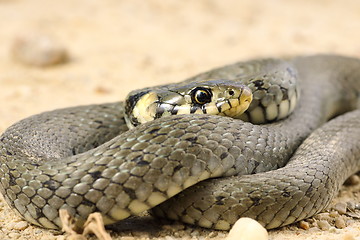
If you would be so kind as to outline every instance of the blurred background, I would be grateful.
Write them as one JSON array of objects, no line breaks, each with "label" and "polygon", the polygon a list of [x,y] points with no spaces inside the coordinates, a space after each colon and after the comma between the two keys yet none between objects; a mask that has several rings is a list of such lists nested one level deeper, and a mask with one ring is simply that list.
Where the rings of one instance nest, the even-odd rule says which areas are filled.
[{"label": "blurred background", "polygon": [[[320,53],[336,53],[356,56],[360,55],[360,40],[358,31],[360,27],[360,2],[356,0],[266,0],[199,0],[195,1],[185,0],[134,0],[128,1],[122,0],[64,0],[60,1],[38,0],[0,0],[0,132],[15,121],[32,114],[46,110],[74,105],[122,100],[130,90],[162,83],[175,82],[211,68],[241,60],[257,57],[276,57]],[[69,58],[62,63],[45,66],[38,66],[27,63],[13,55],[15,50],[22,48],[17,41],[32,41],[34,35],[40,38],[49,37],[64,48]],[[41,58],[42,53],[33,52],[34,58]]]},{"label": "blurred background", "polygon": [[[153,85],[179,81],[206,70],[237,61],[260,57],[277,57],[323,53],[334,53],[360,57],[360,0],[354,0],[218,0],[130,0],[76,0],[0,0],[0,132],[16,121],[33,114],[61,107],[123,100],[130,90]],[[50,55],[59,61],[45,60]],[[1,215],[0,219],[7,219]]]}]

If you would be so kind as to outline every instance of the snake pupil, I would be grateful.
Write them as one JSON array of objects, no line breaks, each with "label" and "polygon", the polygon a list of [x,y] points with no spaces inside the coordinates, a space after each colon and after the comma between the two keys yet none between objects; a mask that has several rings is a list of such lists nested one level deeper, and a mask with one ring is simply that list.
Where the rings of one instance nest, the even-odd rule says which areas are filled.
[{"label": "snake pupil", "polygon": [[210,90],[205,88],[200,88],[200,87],[192,90],[191,94],[193,102],[199,104],[203,104],[211,102],[212,94]]}]

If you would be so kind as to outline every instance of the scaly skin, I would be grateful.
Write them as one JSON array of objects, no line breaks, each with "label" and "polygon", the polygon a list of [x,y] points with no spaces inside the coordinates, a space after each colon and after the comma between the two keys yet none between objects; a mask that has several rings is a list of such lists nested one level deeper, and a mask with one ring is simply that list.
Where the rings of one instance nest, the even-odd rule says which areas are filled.
[{"label": "scaly skin", "polygon": [[[116,103],[86,106],[57,110],[33,116],[11,126],[0,138],[0,189],[7,202],[27,220],[34,224],[48,228],[57,228],[61,226],[58,214],[59,208],[66,208],[82,221],[92,212],[102,212],[106,223],[114,222],[164,203],[154,209],[154,213],[205,227],[228,229],[241,215],[255,218],[268,228],[282,226],[308,217],[325,208],[346,177],[359,169],[359,148],[360,132],[359,111],[344,115],[317,130],[306,140],[286,167],[274,171],[270,171],[284,166],[293,153],[307,136],[332,116],[355,109],[360,89],[360,60],[335,56],[316,56],[294,59],[293,63],[299,72],[301,92],[299,103],[292,115],[283,121],[264,125],[256,125],[225,117],[202,115],[183,115],[161,118],[127,131],[123,118],[123,103]],[[204,181],[198,184],[203,179],[223,177]],[[258,173],[250,176],[240,175]],[[176,198],[171,198],[180,191]]]}]

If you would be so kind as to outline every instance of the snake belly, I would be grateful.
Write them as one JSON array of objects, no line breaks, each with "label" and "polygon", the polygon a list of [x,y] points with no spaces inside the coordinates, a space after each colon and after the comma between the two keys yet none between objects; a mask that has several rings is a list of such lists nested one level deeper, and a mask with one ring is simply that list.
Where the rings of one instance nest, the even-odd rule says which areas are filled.
[{"label": "snake belly", "polygon": [[[179,115],[160,118],[127,131],[125,123],[123,102],[67,108],[44,113],[27,118],[8,128],[0,138],[0,190],[11,207],[30,223],[47,228],[61,228],[58,209],[66,209],[81,221],[93,212],[102,212],[106,225],[150,209],[157,215],[209,228],[228,229],[241,216],[253,217],[267,228],[273,228],[292,223],[311,216],[325,208],[336,194],[344,179],[359,169],[360,145],[360,111],[356,110],[360,87],[360,61],[351,57],[323,56],[301,57],[290,60],[299,73],[301,96],[293,114],[281,121],[260,125],[220,116],[198,115]],[[334,119],[322,126],[328,119],[348,111],[352,111]]]}]

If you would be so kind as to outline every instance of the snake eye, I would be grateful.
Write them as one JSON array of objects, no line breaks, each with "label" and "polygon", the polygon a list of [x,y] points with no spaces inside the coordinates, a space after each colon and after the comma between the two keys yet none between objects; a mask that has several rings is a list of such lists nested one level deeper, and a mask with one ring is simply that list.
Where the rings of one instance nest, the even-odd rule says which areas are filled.
[{"label": "snake eye", "polygon": [[199,104],[203,104],[211,102],[212,94],[210,90],[205,88],[199,87],[194,89],[193,89],[190,94],[191,94],[192,100],[194,103]]}]

